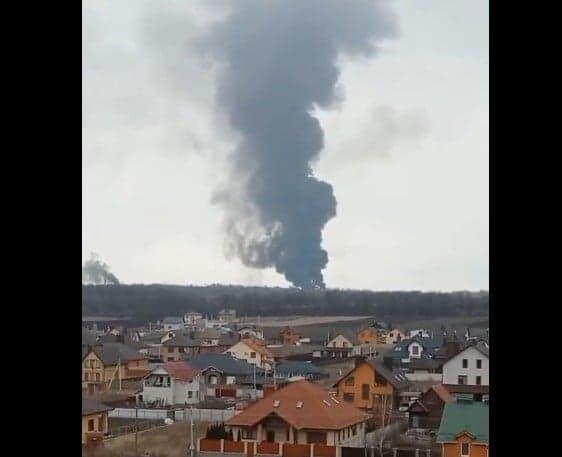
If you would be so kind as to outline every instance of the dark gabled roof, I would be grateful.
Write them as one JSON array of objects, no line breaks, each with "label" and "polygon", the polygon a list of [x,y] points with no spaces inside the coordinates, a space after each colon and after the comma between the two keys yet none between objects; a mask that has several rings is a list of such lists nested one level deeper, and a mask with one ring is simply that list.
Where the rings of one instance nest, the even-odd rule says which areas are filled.
[{"label": "dark gabled roof", "polygon": [[[412,384],[405,375],[404,371],[400,370],[391,371],[386,368],[379,360],[374,359],[370,359],[362,362],[370,365],[374,370],[376,374],[381,376],[390,384],[397,390],[402,390],[410,386]],[[355,370],[359,365],[354,367],[344,375],[337,380],[333,387],[335,387],[345,378]]]},{"label": "dark gabled roof", "polygon": [[446,403],[444,410],[437,438],[437,442],[455,442],[460,434],[467,433],[478,443],[489,443],[489,408],[487,404],[480,402],[464,401],[456,400],[458,401]]},{"label": "dark gabled roof", "polygon": [[299,361],[284,361],[276,366],[275,369],[276,373],[280,374],[293,375],[327,375],[326,371],[318,367],[311,363]]},{"label": "dark gabled roof", "polygon": [[391,371],[386,368],[380,361],[376,360],[368,360],[367,362],[374,368],[376,373],[380,375],[397,390],[401,390],[411,385],[411,383],[405,375],[404,371],[400,370]]},{"label": "dark gabled roof", "polygon": [[[254,373],[254,369],[252,365],[243,360],[237,359],[228,354],[206,353],[191,357],[188,361],[189,364],[200,369],[202,372],[212,367],[220,371],[226,375],[240,376],[241,375],[249,375]],[[256,373],[260,374],[264,371],[259,368],[256,368]]]},{"label": "dark gabled roof", "polygon": [[82,415],[88,415],[112,410],[115,408],[110,407],[93,399],[85,397],[82,397]]},{"label": "dark gabled roof", "polygon": [[481,353],[486,357],[488,358],[489,356],[489,350],[482,344],[476,344],[473,342],[471,343],[466,345],[458,352],[447,359],[446,359],[444,363],[446,363],[458,356],[470,348],[473,348]]},{"label": "dark gabled roof", "polygon": [[84,327],[82,327],[82,346],[93,345],[97,344],[96,343],[97,338],[95,334]]},{"label": "dark gabled roof", "polygon": [[411,359],[408,368],[412,370],[435,370],[441,367],[443,361],[425,357],[417,359]]},{"label": "dark gabled roof", "polygon": [[119,360],[123,363],[132,360],[138,360],[147,359],[147,356],[139,352],[132,347],[121,343],[105,343],[102,345],[91,348],[104,365],[113,365],[117,364]]},{"label": "dark gabled roof", "polygon": [[195,340],[196,339],[191,339],[188,335],[184,334],[178,334],[163,343],[163,346],[180,347],[197,347],[200,343]]},{"label": "dark gabled roof", "polygon": [[435,348],[441,348],[443,341],[441,337],[436,337],[432,338],[426,337],[414,336],[414,337],[403,340],[395,345],[392,350],[387,353],[387,357],[396,358],[400,359],[409,357],[408,347],[411,343],[416,342],[423,348],[422,357],[431,357],[439,351]]}]

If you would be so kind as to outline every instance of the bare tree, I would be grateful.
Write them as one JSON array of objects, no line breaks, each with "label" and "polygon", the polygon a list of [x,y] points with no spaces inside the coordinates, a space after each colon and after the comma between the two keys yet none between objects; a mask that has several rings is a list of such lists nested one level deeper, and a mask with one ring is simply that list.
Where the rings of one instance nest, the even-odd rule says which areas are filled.
[{"label": "bare tree", "polygon": [[373,446],[377,449],[379,457],[384,457],[384,445],[390,436],[391,432],[390,425],[392,414],[393,399],[391,395],[383,395],[378,399],[381,400],[375,403],[379,405],[375,409],[375,418],[380,421],[379,427],[373,435]]}]

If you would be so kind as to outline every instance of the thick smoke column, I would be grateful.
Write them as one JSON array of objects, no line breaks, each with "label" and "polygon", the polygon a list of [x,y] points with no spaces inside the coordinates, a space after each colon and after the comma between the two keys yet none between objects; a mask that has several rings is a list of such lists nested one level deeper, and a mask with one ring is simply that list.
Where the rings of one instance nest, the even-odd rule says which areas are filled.
[{"label": "thick smoke column", "polygon": [[83,267],[83,283],[106,284],[119,284],[119,281],[116,276],[109,271],[109,266],[105,263],[100,261],[96,253],[91,253],[90,258],[85,263]]},{"label": "thick smoke column", "polygon": [[321,247],[323,226],[336,214],[336,202],[331,185],[314,177],[311,165],[323,148],[323,132],[318,121],[311,113],[315,107],[329,107],[337,98],[336,86],[339,75],[337,60],[339,53],[371,55],[376,52],[377,42],[395,34],[395,18],[384,2],[373,0],[237,0],[231,4],[232,9],[226,19],[213,29],[208,44],[220,63],[217,96],[218,105],[233,129],[241,135],[232,157],[232,174],[229,187],[215,197],[226,209],[227,245],[232,255],[237,255],[246,265],[257,268],[273,267],[294,285],[304,288],[324,287],[322,272],[328,261],[327,252]]}]

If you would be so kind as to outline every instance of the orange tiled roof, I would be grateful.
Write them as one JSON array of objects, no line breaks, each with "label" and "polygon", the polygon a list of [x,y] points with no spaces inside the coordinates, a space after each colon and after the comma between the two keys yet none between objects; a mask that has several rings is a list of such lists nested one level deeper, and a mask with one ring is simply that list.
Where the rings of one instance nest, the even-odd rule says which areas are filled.
[{"label": "orange tiled roof", "polygon": [[[319,385],[303,380],[294,382],[267,396],[232,418],[225,424],[233,426],[253,426],[271,414],[275,414],[297,429],[309,428],[323,430],[338,430],[365,421],[369,416],[351,404],[336,399],[325,389]],[[298,403],[302,407],[297,407]]]},{"label": "orange tiled roof", "polygon": [[248,347],[257,352],[261,354],[270,358],[273,358],[273,354],[269,351],[265,345],[266,344],[260,343],[257,339],[250,337],[246,338],[241,339],[241,342],[245,343]]}]

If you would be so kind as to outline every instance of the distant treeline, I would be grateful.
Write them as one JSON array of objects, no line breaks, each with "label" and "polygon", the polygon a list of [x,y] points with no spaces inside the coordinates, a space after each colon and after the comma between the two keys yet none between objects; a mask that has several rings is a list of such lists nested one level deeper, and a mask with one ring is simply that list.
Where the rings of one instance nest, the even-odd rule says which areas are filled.
[{"label": "distant treeline", "polygon": [[404,316],[429,318],[441,316],[478,316],[488,313],[489,295],[487,291],[473,292],[464,291],[454,292],[437,292],[397,291],[381,292],[331,289],[310,291],[303,291],[293,288],[272,288],[216,285],[202,286],[174,286],[153,284],[155,285],[83,285],[82,309],[83,315],[114,316],[153,319],[159,319],[165,316],[180,316],[189,311],[197,311],[209,316],[216,316],[221,309],[234,308],[239,316],[334,315],[357,315]]}]

